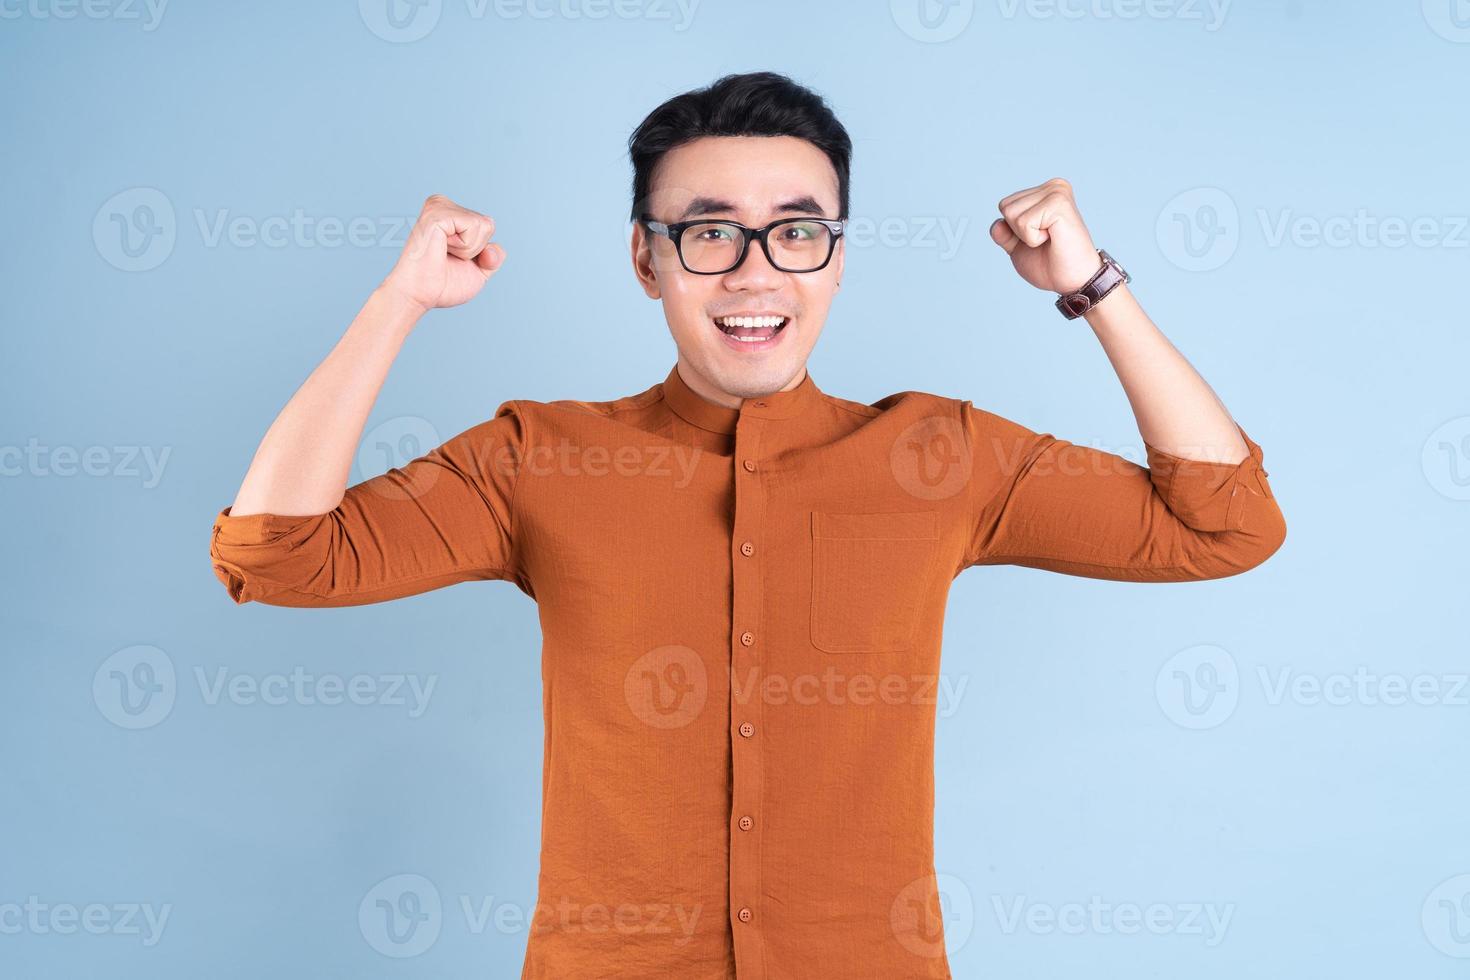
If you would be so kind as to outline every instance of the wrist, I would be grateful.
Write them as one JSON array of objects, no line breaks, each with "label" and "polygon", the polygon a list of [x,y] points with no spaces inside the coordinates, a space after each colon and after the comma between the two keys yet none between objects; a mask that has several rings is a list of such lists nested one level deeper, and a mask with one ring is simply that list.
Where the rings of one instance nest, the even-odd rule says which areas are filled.
[{"label": "wrist", "polygon": [[370,296],[366,307],[371,308],[374,314],[373,319],[388,328],[406,336],[428,311],[429,307],[396,288],[389,281],[385,280],[375,288]]},{"label": "wrist", "polygon": [[1096,250],[1100,265],[1094,274],[1075,290],[1060,294],[1055,305],[1066,319],[1075,319],[1088,314],[1111,295],[1130,281],[1131,277],[1105,250]]},{"label": "wrist", "polygon": [[1112,322],[1130,305],[1136,306],[1136,300],[1132,295],[1127,281],[1117,285],[1105,296],[1091,307],[1081,318],[1095,329],[1102,328]]}]

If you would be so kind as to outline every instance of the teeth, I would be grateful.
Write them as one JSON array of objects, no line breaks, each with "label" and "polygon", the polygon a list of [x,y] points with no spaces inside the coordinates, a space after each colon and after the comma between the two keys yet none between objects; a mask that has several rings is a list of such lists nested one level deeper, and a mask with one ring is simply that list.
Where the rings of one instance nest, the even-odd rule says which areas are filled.
[{"label": "teeth", "polygon": [[773,328],[785,322],[786,317],[776,316],[729,316],[717,318],[717,322],[724,326],[750,329],[765,328]]}]

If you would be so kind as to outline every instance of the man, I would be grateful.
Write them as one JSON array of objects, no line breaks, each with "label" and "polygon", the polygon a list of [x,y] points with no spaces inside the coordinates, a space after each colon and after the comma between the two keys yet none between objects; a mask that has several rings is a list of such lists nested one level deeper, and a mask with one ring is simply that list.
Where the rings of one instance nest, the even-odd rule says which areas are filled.
[{"label": "man", "polygon": [[494,416],[402,467],[347,488],[350,461],[389,364],[425,312],[469,301],[505,262],[491,219],[438,196],[429,198],[395,267],[266,434],[235,500],[213,523],[213,568],[234,599],[297,607],[377,602],[474,579],[508,579],[537,601],[543,630],[545,742],[541,871],[523,978],[948,978],[932,855],[934,687],[948,584],[967,566],[1008,563],[1103,579],[1154,582],[1223,578],[1260,564],[1280,546],[1286,532],[1256,445],[1142,311],[1117,264],[1095,248],[1065,181],[1052,180],[1005,197],[990,233],[1028,283],[1059,295],[1064,315],[1085,316],[1128,392],[1150,467],[1033,431],[964,402],[908,390],[866,406],[821,392],[805,368],[843,274],[851,141],[822,99],[778,74],[727,76],[659,106],[633,134],[633,268],[647,296],[660,300],[679,355],[663,382],[615,402],[504,402]]}]

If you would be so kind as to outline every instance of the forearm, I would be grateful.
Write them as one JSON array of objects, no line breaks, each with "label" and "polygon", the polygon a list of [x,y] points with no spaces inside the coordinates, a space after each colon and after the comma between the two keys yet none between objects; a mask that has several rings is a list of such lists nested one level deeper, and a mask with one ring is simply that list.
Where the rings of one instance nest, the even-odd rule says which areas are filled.
[{"label": "forearm", "polygon": [[1145,442],[1167,453],[1187,459],[1233,464],[1245,459],[1249,451],[1225,406],[1203,378],[1149,318],[1125,283],[1119,285],[1085,317],[1102,345],[1123,386]]},{"label": "forearm", "polygon": [[264,435],[230,510],[232,517],[264,513],[287,516],[314,515],[329,512],[339,504],[347,487],[352,462],[367,419],[394,360],[422,311],[414,303],[381,287],[373,292],[335,347],[295,393]]}]

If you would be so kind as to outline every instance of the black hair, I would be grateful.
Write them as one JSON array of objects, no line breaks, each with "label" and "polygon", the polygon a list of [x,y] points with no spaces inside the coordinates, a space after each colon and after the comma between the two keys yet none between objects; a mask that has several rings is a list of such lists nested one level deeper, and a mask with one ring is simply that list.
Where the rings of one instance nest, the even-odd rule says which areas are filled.
[{"label": "black hair", "polygon": [[820,95],[774,71],[724,75],[706,87],[676,95],[653,110],[629,137],[628,149],[633,168],[631,220],[639,219],[649,197],[654,169],[663,155],[682,144],[706,136],[791,136],[809,141],[826,154],[838,177],[839,219],[847,219],[849,203],[849,181],[852,146],[849,135]]}]

